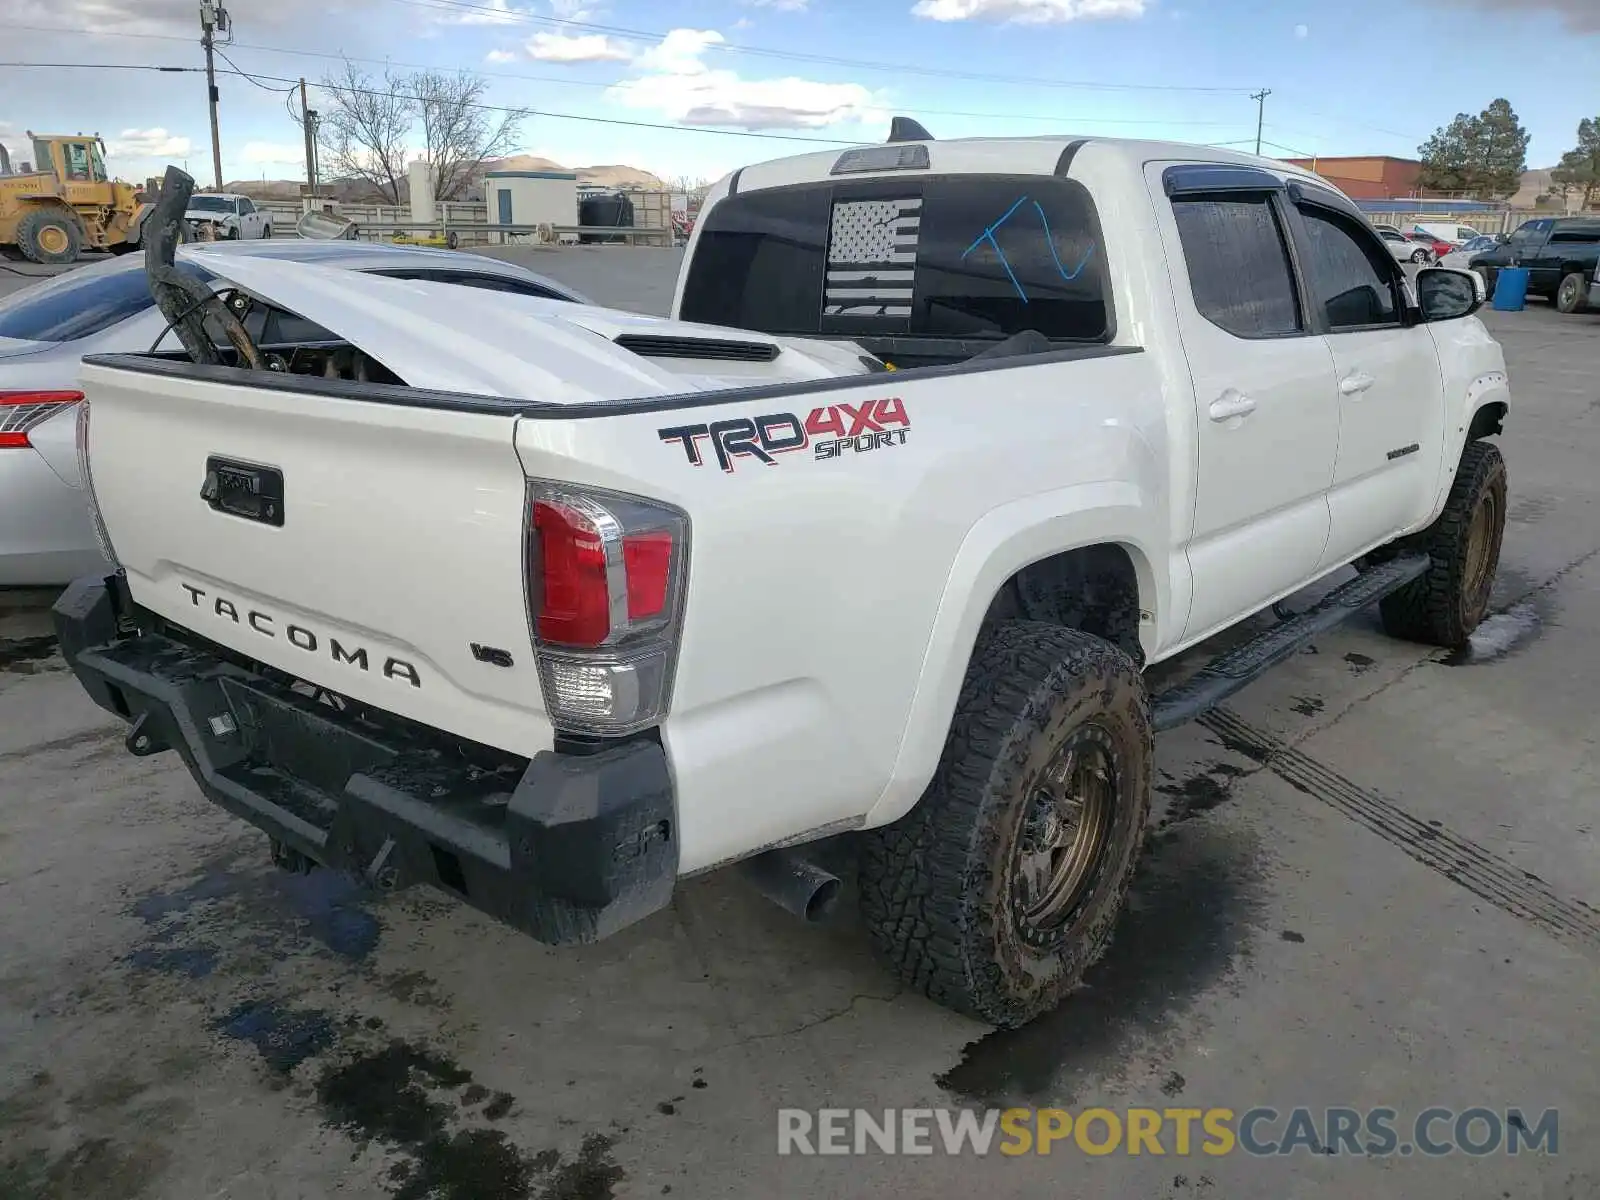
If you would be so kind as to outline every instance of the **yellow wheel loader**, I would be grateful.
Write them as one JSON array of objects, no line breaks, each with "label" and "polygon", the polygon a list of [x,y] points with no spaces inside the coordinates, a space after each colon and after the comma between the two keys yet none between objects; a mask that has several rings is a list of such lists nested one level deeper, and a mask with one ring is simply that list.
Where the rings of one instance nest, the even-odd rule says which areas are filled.
[{"label": "yellow wheel loader", "polygon": [[31,262],[53,265],[75,262],[83,249],[104,249],[119,253],[138,249],[140,224],[149,208],[132,185],[110,178],[105,168],[103,140],[97,135],[37,135],[29,131],[33,157],[31,170],[16,174],[4,148],[0,146],[0,249],[14,249]]}]

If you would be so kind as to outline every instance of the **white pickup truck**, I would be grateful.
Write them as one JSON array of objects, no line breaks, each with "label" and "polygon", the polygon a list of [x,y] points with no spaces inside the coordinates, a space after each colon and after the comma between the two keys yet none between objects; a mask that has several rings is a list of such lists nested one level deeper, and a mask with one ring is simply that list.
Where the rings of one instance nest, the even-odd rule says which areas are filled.
[{"label": "white pickup truck", "polygon": [[[889,143],[746,166],[711,190],[686,252],[671,320],[241,257],[215,301],[171,273],[168,235],[147,246],[153,287],[189,352],[87,359],[79,444],[114,575],[74,583],[54,609],[64,654],[95,701],[129,721],[132,753],[178,750],[208,797],[268,833],[280,864],[352,869],[382,887],[429,883],[551,944],[595,940],[664,907],[679,879],[732,863],[792,912],[816,915],[840,888],[810,844],[845,833],[860,841],[860,905],[869,936],[908,985],[984,1022],[1015,1026],[1058,1001],[1104,949],[1134,868],[1149,813],[1154,732],[1189,720],[1345,617],[1375,602],[1396,636],[1460,646],[1485,614],[1504,527],[1507,477],[1494,444],[1510,399],[1502,352],[1476,317],[1483,290],[1472,273],[1425,268],[1409,279],[1347,198],[1282,162],[1175,144],[1046,138],[938,142],[898,124]],[[1152,697],[1143,670],[1348,567],[1322,599]],[[258,305],[281,340],[258,347],[230,319]]]}]

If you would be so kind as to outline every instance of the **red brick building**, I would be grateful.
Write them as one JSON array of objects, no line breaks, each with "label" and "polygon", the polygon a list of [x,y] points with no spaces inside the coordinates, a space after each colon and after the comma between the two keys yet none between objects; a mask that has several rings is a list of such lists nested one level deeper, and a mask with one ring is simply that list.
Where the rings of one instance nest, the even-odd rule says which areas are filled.
[{"label": "red brick building", "polygon": [[1394,199],[1416,195],[1422,164],[1417,161],[1386,156],[1342,157],[1294,158],[1286,161],[1321,175],[1354,199]]}]

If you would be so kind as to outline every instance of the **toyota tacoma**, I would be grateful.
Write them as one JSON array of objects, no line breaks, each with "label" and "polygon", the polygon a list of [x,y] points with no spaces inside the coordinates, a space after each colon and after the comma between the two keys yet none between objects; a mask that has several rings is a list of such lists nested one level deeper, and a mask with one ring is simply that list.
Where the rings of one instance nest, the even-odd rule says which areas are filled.
[{"label": "toyota tacoma", "polygon": [[[1506,517],[1506,470],[1494,442],[1510,402],[1502,351],[1475,315],[1485,296],[1472,273],[1430,267],[1409,278],[1348,198],[1284,162],[1180,144],[1052,137],[939,141],[898,119],[888,142],[744,166],[711,189],[690,239],[668,319],[241,257],[209,288],[170,268],[188,179],[170,169],[146,255],[152,287],[185,352],[92,356],[82,365],[79,439],[88,496],[115,573],[75,582],[54,608],[64,654],[92,698],[127,721],[131,753],[178,752],[208,798],[265,832],[280,865],[347,869],[384,888],[427,883],[550,944],[596,940],[663,908],[682,879],[732,863],[792,912],[816,915],[840,888],[816,844],[845,834],[859,843],[859,907],[870,940],[907,985],[972,1018],[1013,1027],[1058,1002],[1105,949],[1145,839],[1156,732],[1189,721],[1348,616],[1374,604],[1396,637],[1460,647],[1486,614]],[[1157,691],[1145,671],[1316,584],[1321,597]]]}]

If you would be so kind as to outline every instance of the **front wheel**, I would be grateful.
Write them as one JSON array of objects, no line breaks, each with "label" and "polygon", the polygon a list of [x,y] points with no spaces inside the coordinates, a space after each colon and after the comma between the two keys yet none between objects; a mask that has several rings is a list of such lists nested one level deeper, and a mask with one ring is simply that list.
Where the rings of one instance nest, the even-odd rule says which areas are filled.
[{"label": "front wheel", "polygon": [[1556,294],[1556,307],[1562,314],[1574,314],[1584,312],[1587,306],[1589,283],[1587,276],[1579,272],[1572,272],[1563,277]]},{"label": "front wheel", "polygon": [[1428,263],[1430,259],[1430,255],[1428,251],[1424,250],[1417,250],[1411,257],[1412,262],[1419,265]]},{"label": "front wheel", "polygon": [[1486,615],[1499,561],[1506,517],[1507,473],[1499,448],[1485,441],[1472,441],[1464,449],[1444,510],[1434,524],[1416,538],[1431,560],[1426,574],[1381,600],[1380,611],[1386,631],[1395,637],[1454,649],[1463,648]]},{"label": "front wheel", "polygon": [[29,212],[16,225],[16,243],[19,251],[29,261],[43,265],[64,265],[77,261],[82,243],[82,235],[75,218],[63,211],[43,209]]},{"label": "front wheel", "polygon": [[861,909],[870,939],[906,985],[959,1012],[999,1027],[1019,1026],[1058,1004],[1106,949],[1136,865],[1149,813],[1152,766],[1152,732],[1143,675],[1127,654],[1097,637],[1046,623],[1018,621],[1000,625],[974,651],[939,768],[922,799],[903,819],[866,835],[861,868]]}]

